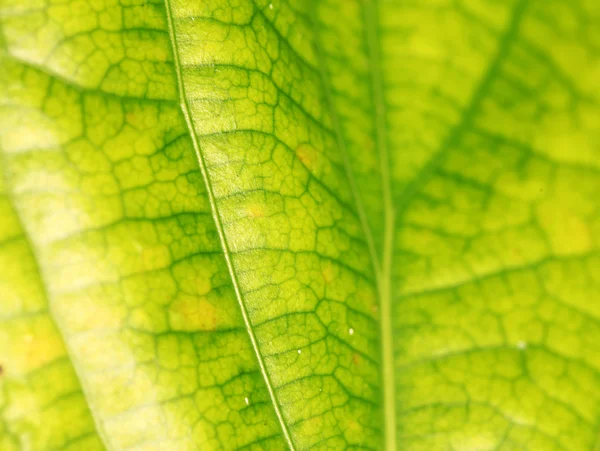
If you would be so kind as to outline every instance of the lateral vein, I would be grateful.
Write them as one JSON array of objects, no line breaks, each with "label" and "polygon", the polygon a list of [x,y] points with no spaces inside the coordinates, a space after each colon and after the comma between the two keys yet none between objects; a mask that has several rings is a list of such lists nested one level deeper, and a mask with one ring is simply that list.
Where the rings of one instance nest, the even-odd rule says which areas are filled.
[{"label": "lateral vein", "polygon": [[326,66],[319,43],[319,33],[318,18],[314,17],[315,41],[315,52],[318,60],[320,77],[323,84],[324,91],[332,122],[337,143],[343,160],[344,166],[354,201],[357,211],[360,223],[364,233],[374,269],[375,275],[379,279],[381,269],[380,269],[378,253],[374,242],[373,235],[366,214],[348,154],[348,150],[339,119],[338,112],[334,105],[332,90],[325,71]]},{"label": "lateral vein", "polygon": [[501,63],[504,59],[516,35],[527,5],[528,0],[519,0],[513,10],[511,19],[505,31],[499,39],[498,49],[487,68],[465,109],[461,119],[435,153],[407,186],[399,197],[399,215],[402,216],[410,200],[416,192],[429,178],[444,160],[449,150],[455,146],[463,134],[472,124],[475,114],[479,109],[499,69]]},{"label": "lateral vein", "polygon": [[221,220],[205,162],[192,120],[183,82],[178,46],[176,37],[170,0],[165,0],[165,6],[167,17],[170,40],[172,45],[181,109],[185,119],[205,184],[212,213],[223,250],[224,257],[229,271],[233,286],[247,331],[260,368],[261,373],[270,396],[272,404],[281,427],[284,438],[290,450],[296,450],[276,396],[261,352],[254,331],[239,285],[231,257],[231,253],[225,235],[223,225]]}]

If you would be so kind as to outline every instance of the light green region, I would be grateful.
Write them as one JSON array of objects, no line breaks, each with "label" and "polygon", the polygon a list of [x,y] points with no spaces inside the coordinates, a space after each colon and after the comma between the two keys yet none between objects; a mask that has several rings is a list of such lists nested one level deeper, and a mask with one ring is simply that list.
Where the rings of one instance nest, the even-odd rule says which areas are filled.
[{"label": "light green region", "polygon": [[[31,244],[31,250],[22,250],[24,239],[3,246],[2,278],[6,321],[2,327],[2,387],[9,404],[1,410],[6,438],[17,449],[93,449],[81,441],[87,436],[100,436],[107,449],[163,450],[255,448],[263,444],[275,449],[283,447],[277,422],[235,299],[185,122],[177,103],[175,78],[163,5],[121,5],[115,2],[75,2],[71,4],[43,5],[18,1],[15,5],[3,3],[2,24],[6,47],[1,61],[0,85],[3,163],[3,181],[10,190],[16,213]],[[41,301],[29,281],[13,277],[14,272],[37,277],[30,255],[34,254],[44,278],[50,315],[40,307],[21,313],[20,308]],[[81,393],[55,327],[66,341],[86,397]],[[34,379],[22,359],[27,359],[47,372]],[[11,344],[32,335],[25,355]],[[77,417],[89,407],[97,425]],[[23,316],[22,333],[11,323]],[[48,328],[48,339],[34,338]],[[3,229],[9,225],[3,214]],[[23,270],[11,269],[22,263]]]},{"label": "light green region", "polygon": [[314,0],[0,0],[0,450],[253,450],[314,449],[599,451],[600,447],[600,73],[600,4],[595,0]]},{"label": "light green region", "polygon": [[[0,449],[8,451],[26,449],[103,450],[103,446],[95,430],[95,426],[69,356],[51,315],[45,291],[30,243],[23,230],[12,204],[11,194],[2,179],[0,183],[0,264],[2,268],[0,279],[0,320],[2,324],[0,333]],[[4,170],[4,165],[0,162],[0,169]]]}]

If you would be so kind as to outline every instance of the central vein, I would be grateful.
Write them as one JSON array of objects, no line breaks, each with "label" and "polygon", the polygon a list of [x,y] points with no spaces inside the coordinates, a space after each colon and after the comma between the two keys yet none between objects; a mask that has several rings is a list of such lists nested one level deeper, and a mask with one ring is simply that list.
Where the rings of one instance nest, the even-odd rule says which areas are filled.
[{"label": "central vein", "polygon": [[348,150],[333,98],[331,86],[325,68],[326,64],[319,45],[319,21],[315,16],[314,25],[316,34],[315,45],[326,99],[330,112],[338,146],[341,152],[349,183],[355,202],[360,222],[365,235],[373,268],[375,274],[380,305],[381,349],[382,371],[381,375],[382,385],[382,399],[384,422],[384,439],[386,451],[396,451],[396,431],[394,361],[391,306],[391,276],[395,214],[392,200],[389,167],[389,157],[387,148],[385,122],[385,108],[377,32],[377,11],[373,1],[367,0],[364,7],[365,21],[373,101],[375,109],[375,139],[379,156],[383,198],[384,216],[383,246],[380,259],[371,228],[365,211],[348,154]]},{"label": "central vein", "polygon": [[384,209],[384,230],[381,269],[378,280],[380,299],[381,349],[382,366],[384,433],[384,450],[393,451],[397,450],[396,439],[396,405],[394,360],[391,299],[391,278],[395,214],[391,191],[391,180],[389,171],[390,163],[387,145],[385,119],[385,107],[381,69],[380,64],[379,41],[377,34],[378,21],[376,4],[373,0],[367,0],[364,5],[366,32],[373,100],[375,111],[375,121],[376,141],[380,162]]}]

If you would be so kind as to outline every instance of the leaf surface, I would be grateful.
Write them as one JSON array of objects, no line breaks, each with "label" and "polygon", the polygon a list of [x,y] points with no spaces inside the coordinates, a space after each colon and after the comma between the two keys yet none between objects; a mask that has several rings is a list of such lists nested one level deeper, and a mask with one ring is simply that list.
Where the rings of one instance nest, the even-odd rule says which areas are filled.
[{"label": "leaf surface", "polygon": [[7,449],[359,449],[414,450],[475,449],[596,450],[600,417],[599,203],[600,177],[599,8],[594,1],[297,1],[224,0],[147,2],[4,0],[0,3],[1,46],[0,101],[1,198],[2,324],[0,331],[0,444]]}]

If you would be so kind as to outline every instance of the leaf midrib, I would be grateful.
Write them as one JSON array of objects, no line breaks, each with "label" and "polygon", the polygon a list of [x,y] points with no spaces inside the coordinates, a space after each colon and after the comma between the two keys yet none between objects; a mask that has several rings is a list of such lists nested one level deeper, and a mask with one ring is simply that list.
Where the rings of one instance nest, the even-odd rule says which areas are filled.
[{"label": "leaf midrib", "polygon": [[[423,186],[443,161],[449,150],[457,144],[464,131],[471,125],[475,114],[489,90],[491,84],[499,69],[500,64],[504,59],[517,32],[529,0],[518,0],[514,7],[505,31],[500,35],[497,50],[476,86],[470,99],[467,103],[459,123],[453,126],[449,134],[425,165],[402,191],[397,199],[397,220],[401,222],[407,207],[419,188]],[[388,344],[383,326],[389,324],[388,332],[390,359],[388,369],[384,358],[384,394],[388,388],[393,397],[391,402],[384,404],[386,433],[385,442],[387,451],[392,451],[396,449],[395,387],[394,380],[392,328],[391,320],[391,297],[388,292],[387,302],[382,302],[382,345]],[[393,235],[388,236],[387,220],[384,238],[384,251],[391,251]],[[380,117],[378,109],[375,116],[384,123],[380,126],[385,128],[385,116],[383,95],[381,94],[382,113]],[[385,280],[391,283],[391,273],[392,263],[390,255],[388,264],[384,263],[383,267],[389,271]],[[371,72],[382,88],[380,70],[377,66]],[[392,183],[386,166],[382,163],[382,173],[388,173],[388,184]],[[365,2],[365,8],[371,7],[375,9],[373,0]],[[394,215],[392,215],[390,233],[393,233],[393,227]],[[373,21],[372,32],[376,34],[376,25]],[[383,312],[384,307],[388,309],[385,317]],[[386,135],[377,137],[384,139]],[[375,85],[376,93],[379,88]],[[378,63],[379,58],[373,62]],[[390,419],[389,414],[393,415]]]},{"label": "leaf midrib", "polygon": [[[386,142],[385,107],[381,74],[377,32],[377,14],[376,7],[372,0],[368,0],[364,6],[364,11],[371,83],[375,115],[374,119],[376,134],[375,140],[379,157],[384,203],[384,237],[381,262],[374,240],[373,234],[368,220],[349,157],[348,147],[341,126],[338,112],[333,99],[332,88],[326,73],[326,64],[320,47],[318,18],[314,17],[315,47],[322,82],[324,87],[325,97],[333,124],[336,140],[343,160],[346,173],[362,229],[368,244],[369,253],[376,279],[377,292],[380,303],[380,324],[381,332],[380,341],[382,370],[381,374],[384,429],[384,442],[386,450],[396,451],[395,422],[395,398],[391,312],[391,297],[390,293],[394,219],[394,211],[391,199],[391,186],[389,172],[389,160]],[[318,10],[315,4],[313,11]]]},{"label": "leaf midrib", "polygon": [[[363,5],[372,100],[375,108],[374,122],[376,147],[378,151],[382,183],[384,224],[382,254],[380,261],[379,253],[374,243],[373,235],[355,179],[354,173],[349,159],[348,150],[331,93],[332,89],[325,72],[325,65],[317,36],[316,47],[326,99],[329,107],[336,136],[362,227],[368,243],[370,257],[376,278],[377,292],[379,300],[381,364],[382,364],[381,381],[383,387],[381,401],[383,408],[384,434],[384,449],[392,451],[396,450],[395,397],[393,346],[391,308],[391,276],[394,222],[395,217],[391,194],[391,183],[389,171],[389,158],[386,139],[387,133],[385,118],[385,104],[383,96],[383,87],[380,63],[379,44],[377,33],[377,9],[373,0],[367,0]],[[314,26],[318,30],[317,19]]]},{"label": "leaf midrib", "polygon": [[391,193],[390,160],[387,145],[387,136],[386,115],[381,68],[380,45],[377,33],[378,25],[378,11],[374,0],[369,0],[364,3],[364,11],[371,83],[375,114],[376,145],[379,153],[380,167],[382,177],[384,222],[382,271],[379,278],[381,341],[383,397],[384,434],[384,449],[391,451],[397,450],[396,431],[396,402],[394,372],[394,357],[391,302],[391,278],[393,247],[393,235],[395,224],[395,213]]},{"label": "leaf midrib", "polygon": [[170,0],[165,0],[165,9],[167,17],[167,23],[173,54],[181,110],[185,120],[196,155],[206,188],[209,202],[223,252],[234,290],[251,344],[257,359],[261,373],[270,397],[274,410],[279,422],[285,440],[291,451],[296,451],[287,425],[283,416],[279,402],[275,394],[272,383],[256,338],[255,332],[248,313],[239,285],[236,272],[232,262],[230,250],[225,236],[224,229],[219,213],[203,154],[193,124],[191,114],[185,93],[179,53]]},{"label": "leaf midrib", "polygon": [[396,219],[402,217],[408,205],[418,189],[426,182],[441,163],[446,155],[470,125],[505,57],[515,36],[529,0],[518,0],[514,7],[506,29],[499,38],[497,50],[483,74],[464,110],[460,122],[454,126],[448,136],[427,163],[401,192],[398,201],[399,207],[397,213],[392,200],[390,168],[390,162],[387,144],[387,130],[385,101],[383,91],[383,79],[378,34],[378,14],[376,2],[372,0],[366,0],[363,4],[372,99],[375,111],[374,118],[376,146],[378,150],[382,182],[384,223],[382,257],[379,262],[377,250],[371,245],[373,241],[372,232],[365,217],[360,194],[355,184],[352,168],[349,162],[347,148],[340,127],[327,79],[323,74],[327,100],[331,110],[339,147],[343,156],[348,176],[363,228],[368,240],[371,257],[375,271],[380,305],[381,348],[382,364],[381,378],[383,387],[382,396],[384,431],[384,450],[393,451],[397,449],[396,426],[396,404],[394,370],[394,357],[391,304],[391,282],[393,258],[393,235]]}]

